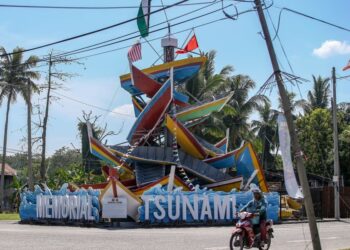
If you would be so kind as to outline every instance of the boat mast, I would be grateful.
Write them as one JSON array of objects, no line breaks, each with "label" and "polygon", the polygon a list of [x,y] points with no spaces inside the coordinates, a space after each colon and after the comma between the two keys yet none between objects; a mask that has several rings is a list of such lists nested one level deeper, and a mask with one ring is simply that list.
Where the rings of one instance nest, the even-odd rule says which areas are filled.
[{"label": "boat mast", "polygon": [[[164,62],[167,63],[173,61],[174,61],[175,55],[175,48],[177,48],[178,44],[177,45],[178,41],[176,38],[171,37],[170,26],[168,23],[168,35],[164,38],[161,41],[161,45],[163,48]],[[172,165],[171,168],[169,175],[168,187],[167,188],[169,193],[173,190],[174,182],[176,167],[175,165]],[[174,139],[171,133],[168,129],[165,128],[165,147],[172,147],[172,144]],[[170,77],[173,77],[173,74],[170,73]],[[174,103],[171,105],[175,105]],[[171,110],[173,110],[172,107]]]},{"label": "boat mast", "polygon": [[[170,26],[168,26],[168,35],[161,40],[161,45],[163,48],[164,63],[168,63],[169,62],[174,61],[175,55],[175,48],[179,47],[178,46],[178,41],[176,38],[172,37],[171,36]],[[172,135],[166,128],[165,130],[165,146],[168,147],[172,147],[172,143],[173,139]]]}]

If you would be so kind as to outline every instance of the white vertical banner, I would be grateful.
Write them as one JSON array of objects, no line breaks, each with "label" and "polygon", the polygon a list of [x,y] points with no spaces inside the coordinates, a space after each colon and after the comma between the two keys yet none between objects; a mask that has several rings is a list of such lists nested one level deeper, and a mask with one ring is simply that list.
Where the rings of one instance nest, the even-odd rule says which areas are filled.
[{"label": "white vertical banner", "polygon": [[296,199],[303,198],[303,194],[297,182],[294,171],[291,156],[291,143],[289,131],[286,119],[283,113],[278,114],[278,130],[279,134],[280,148],[282,156],[284,175],[286,189],[289,196]]}]

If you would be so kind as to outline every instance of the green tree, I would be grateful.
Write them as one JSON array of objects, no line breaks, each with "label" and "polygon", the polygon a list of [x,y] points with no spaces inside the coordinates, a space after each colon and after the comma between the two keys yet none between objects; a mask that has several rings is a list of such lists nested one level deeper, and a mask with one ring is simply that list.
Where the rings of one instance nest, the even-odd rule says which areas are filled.
[{"label": "green tree", "polygon": [[11,104],[17,100],[17,95],[19,94],[23,96],[26,101],[26,84],[29,79],[37,79],[38,75],[37,72],[30,70],[37,65],[36,64],[39,59],[35,56],[31,56],[26,60],[24,62],[22,50],[24,49],[18,47],[13,50],[13,54],[7,54],[6,50],[2,47],[0,47],[0,54],[2,55],[0,59],[0,81],[1,85],[0,94],[0,105],[4,99],[7,99],[5,122],[4,130],[2,163],[1,175],[0,188],[0,212],[3,208],[4,182],[4,169],[6,158],[8,127],[9,116]]},{"label": "green tree", "polygon": [[202,100],[209,97],[212,97],[233,71],[233,66],[228,65],[221,69],[219,73],[215,73],[215,63],[216,51],[212,50],[206,53],[202,53],[202,56],[205,56],[207,59],[205,63],[197,75],[190,80],[185,84],[185,90],[194,100],[194,101],[198,100]]},{"label": "green tree", "polygon": [[321,175],[321,176],[330,177],[333,175],[333,142],[331,118],[331,114],[329,110],[323,109],[314,109],[311,113],[299,118],[297,121],[298,134],[302,148],[306,158],[305,165],[308,172]]},{"label": "green tree", "polygon": [[226,128],[229,128],[230,136],[230,150],[239,147],[243,140],[250,140],[254,139],[254,135],[251,130],[251,126],[249,120],[250,116],[252,112],[260,108],[265,103],[269,101],[267,97],[263,95],[257,95],[249,96],[249,92],[255,88],[255,82],[246,75],[236,75],[227,79],[224,83],[219,90],[220,94],[233,92],[233,96],[228,103],[228,107],[232,109],[229,113],[228,111],[222,113],[221,119]]},{"label": "green tree", "polygon": [[67,147],[62,147],[54,152],[54,154],[50,157],[45,160],[48,162],[47,174],[49,178],[53,176],[59,169],[63,169],[64,170],[69,166],[73,164],[80,165],[82,164],[81,153],[80,151],[75,149],[71,149]]},{"label": "green tree", "polygon": [[319,108],[327,108],[329,103],[330,85],[329,83],[330,79],[328,78],[321,78],[323,77],[319,76],[316,78],[313,74],[313,83],[314,83],[312,91],[308,91],[308,100],[310,104],[311,109],[313,110]]},{"label": "green tree", "polygon": [[350,164],[349,166],[350,158],[350,125],[347,125],[339,135],[339,156],[340,168],[340,172],[344,179],[344,183],[346,186],[350,186]]},{"label": "green tree", "polygon": [[[289,98],[291,105],[291,109],[293,116],[294,119],[298,119],[296,118],[301,116],[303,115],[299,112],[300,113],[295,113],[300,109],[305,111],[306,108],[307,110],[308,105],[307,101],[303,99],[297,100],[296,99],[297,96],[296,93],[287,91],[287,97]],[[278,108],[281,110],[283,110],[282,108],[282,104],[280,96],[278,99],[279,100],[279,104]]]},{"label": "green tree", "polygon": [[274,157],[271,152],[272,150],[276,150],[277,146],[278,136],[277,125],[276,120],[279,112],[271,108],[271,104],[266,101],[264,106],[259,106],[257,109],[259,116],[260,120],[253,120],[251,126],[252,124],[252,130],[257,136],[260,140],[262,144],[262,149],[261,160],[263,164],[264,169],[274,169]]},{"label": "green tree", "polygon": [[87,184],[91,184],[103,182],[105,181],[105,178],[101,175],[96,175],[91,172],[87,173],[83,169],[81,164],[73,163],[68,164],[70,165],[65,165],[65,167],[63,168],[58,168],[53,175],[49,176],[48,181],[48,186],[53,189],[57,189],[61,187],[64,183],[74,184],[75,185]]}]

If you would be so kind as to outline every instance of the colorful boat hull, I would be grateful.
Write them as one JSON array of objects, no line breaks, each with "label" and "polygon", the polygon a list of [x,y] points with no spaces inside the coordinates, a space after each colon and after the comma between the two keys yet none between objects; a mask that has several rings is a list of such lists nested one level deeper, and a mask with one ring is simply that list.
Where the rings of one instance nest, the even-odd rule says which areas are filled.
[{"label": "colorful boat hull", "polygon": [[177,120],[178,120],[182,122],[186,122],[192,120],[193,120],[204,117],[209,115],[213,112],[220,112],[222,109],[232,97],[232,94],[229,94],[228,96],[206,103],[194,107],[190,107],[184,110],[177,113],[176,116]]},{"label": "colorful boat hull", "polygon": [[231,151],[231,152],[221,155],[207,159],[206,159],[203,161],[218,169],[220,169],[231,168],[235,166],[236,161],[235,159],[235,155],[236,151]]},{"label": "colorful boat hull", "polygon": [[242,187],[243,181],[243,177],[239,176],[237,177],[233,177],[233,179],[229,180],[227,180],[210,184],[205,185],[203,186],[209,189],[213,189],[211,190],[215,191],[231,192],[232,190],[233,189],[240,190]]},{"label": "colorful boat hull", "polygon": [[172,100],[172,86],[170,78],[159,90],[139,115],[136,120],[131,129],[127,138],[128,142],[131,144],[142,141],[147,139],[148,137],[157,126],[160,122],[170,104]]},{"label": "colorful boat hull", "polygon": [[[151,78],[161,83],[166,81],[169,77],[170,73],[170,68],[174,67],[174,82],[177,84],[183,83],[191,78],[199,71],[201,67],[206,61],[206,57],[196,57],[192,58],[188,58],[181,60],[174,61],[155,66],[141,70]],[[138,95],[142,94],[133,84],[131,80],[131,74],[121,75],[120,78],[121,86],[132,95]]]},{"label": "colorful boat hull", "polygon": [[249,179],[255,170],[257,170],[257,174],[256,175],[253,179],[252,183],[255,183],[264,192],[268,192],[268,188],[267,183],[264,176],[263,170],[259,162],[255,152],[250,142],[244,144],[241,148],[237,150],[235,155],[236,159],[236,164],[237,174],[243,176],[244,179],[247,180]]},{"label": "colorful boat hull", "polygon": [[206,151],[191,132],[183,125],[181,123],[174,120],[168,115],[166,115],[166,126],[171,133],[175,136],[176,136],[178,144],[180,145],[183,151],[194,157],[198,159],[205,159],[208,155]]},{"label": "colorful boat hull", "polygon": [[131,99],[132,97],[132,105],[133,103],[135,117],[138,117],[141,112],[142,112],[143,108],[143,107],[139,101],[134,97],[132,95]]},{"label": "colorful boat hull", "polygon": [[[138,188],[134,190],[133,189],[133,193],[139,197],[143,195],[142,194],[148,190],[149,190],[157,185],[165,186],[166,185],[169,183],[169,176],[166,176],[162,178],[143,187]],[[175,174],[174,179],[174,187],[180,187],[184,188],[181,190],[186,191],[190,191],[189,187],[178,177]]]},{"label": "colorful boat hull", "polygon": [[215,144],[215,148],[216,147],[221,150],[225,152],[226,152],[227,148],[227,144],[228,138],[226,137],[224,138]]},{"label": "colorful boat hull", "polygon": [[[134,87],[137,90],[139,90],[140,94],[145,94],[149,98],[153,98],[154,95],[158,92],[162,85],[162,84],[158,82],[151,78],[140,70],[138,69],[134,66],[132,66],[133,77]],[[183,94],[176,91],[174,91],[174,98],[175,104],[176,104],[183,107],[189,106],[189,97]]]},{"label": "colorful boat hull", "polygon": [[[105,162],[112,165],[121,167],[127,174],[127,175],[132,177],[133,175],[133,170],[127,165],[129,164],[123,164],[119,158],[115,156],[113,152],[110,151],[110,149],[103,145],[96,139],[90,136],[89,135],[90,150],[91,154],[92,154],[100,159]],[[126,175],[125,178],[127,178]]]}]

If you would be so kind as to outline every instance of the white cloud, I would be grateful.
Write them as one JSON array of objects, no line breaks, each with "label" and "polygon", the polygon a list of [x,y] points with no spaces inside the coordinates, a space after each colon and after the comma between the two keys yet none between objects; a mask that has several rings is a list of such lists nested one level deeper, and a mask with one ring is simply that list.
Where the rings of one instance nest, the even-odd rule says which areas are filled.
[{"label": "white cloud", "polygon": [[327,58],[331,56],[337,55],[341,55],[350,54],[350,46],[347,42],[343,41],[343,42],[335,40],[325,40],[320,47],[313,50],[313,54],[321,58]]},{"label": "white cloud", "polygon": [[111,113],[111,114],[119,117],[131,118],[133,119],[134,115],[134,109],[132,104],[124,104],[122,105],[117,107],[113,109],[113,112],[115,113]]}]

